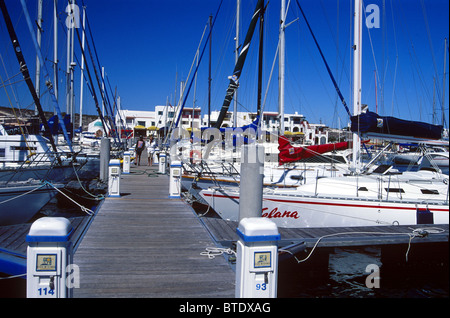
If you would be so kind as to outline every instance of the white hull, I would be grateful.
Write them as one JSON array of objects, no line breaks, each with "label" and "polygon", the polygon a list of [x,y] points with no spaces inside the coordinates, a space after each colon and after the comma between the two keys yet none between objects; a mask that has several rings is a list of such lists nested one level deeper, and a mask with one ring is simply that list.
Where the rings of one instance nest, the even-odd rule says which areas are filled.
[{"label": "white hull", "polygon": [[13,167],[19,165],[32,158],[38,156],[38,160],[42,162],[52,162],[55,158],[49,152],[46,140],[40,135],[27,135],[26,138],[21,135],[4,135],[0,134],[0,168]]},{"label": "white hull", "polygon": [[[330,177],[338,177],[348,173],[347,166],[343,164],[339,165],[313,164],[299,164],[288,167],[283,167],[273,166],[266,164],[264,168],[264,178],[263,182],[265,187],[297,187],[317,178]],[[190,188],[193,181],[199,188],[206,189],[219,183],[226,186],[239,186],[240,178],[238,171],[240,171],[240,164],[234,163],[234,168],[225,169],[221,166],[211,168],[207,171],[200,173],[184,169],[182,177],[182,186],[186,189]],[[232,176],[230,172],[236,172]]]},{"label": "white hull", "polygon": [[70,162],[68,162],[62,166],[53,165],[42,163],[44,164],[37,165],[30,167],[26,166],[21,168],[0,169],[0,182],[3,181],[7,182],[12,181],[26,181],[30,179],[41,180],[45,180],[49,181],[53,183],[58,182],[62,182],[73,179],[75,175],[75,170],[73,169],[80,170],[80,164],[74,168]]},{"label": "white hull", "polygon": [[[365,188],[369,190],[360,191],[356,197],[356,187],[353,187],[354,193],[350,194],[352,181],[356,181],[356,177],[346,177],[342,178],[332,178],[319,180],[318,184],[310,184],[294,189],[282,189],[264,192],[262,216],[270,218],[280,227],[291,228],[314,227],[339,227],[389,225],[412,225],[425,223],[448,224],[449,220],[448,187],[443,181],[427,182],[423,180],[397,183],[390,179],[391,188],[394,189],[392,185],[404,187],[404,192],[401,198],[399,193],[391,193],[386,197],[385,187],[387,183],[366,182],[360,176],[359,189]],[[199,193],[223,219],[235,221],[239,221],[239,189],[214,189],[210,188]],[[432,215],[427,214],[432,220],[424,218],[422,213],[418,215],[417,208],[428,208]],[[370,185],[381,188],[384,197],[379,197],[377,192],[372,192]],[[426,194],[426,189],[440,192],[440,194]],[[407,192],[415,189],[420,191],[407,197]],[[424,189],[424,195],[420,189]]]},{"label": "white hull", "polygon": [[[9,185],[0,187],[0,226],[5,225],[9,225],[27,222],[55,196],[56,190],[49,185],[43,185],[40,183],[29,184],[21,183],[19,184]],[[54,186],[62,187],[63,186],[59,184]]]}]

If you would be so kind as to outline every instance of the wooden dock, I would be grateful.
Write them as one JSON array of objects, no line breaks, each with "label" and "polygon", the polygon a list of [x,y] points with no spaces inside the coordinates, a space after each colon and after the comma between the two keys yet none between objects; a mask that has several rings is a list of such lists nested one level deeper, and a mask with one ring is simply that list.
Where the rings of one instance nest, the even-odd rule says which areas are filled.
[{"label": "wooden dock", "polygon": [[[29,232],[32,223],[23,223],[23,224],[0,226],[0,270],[3,274],[10,275],[22,275],[26,273],[27,246],[26,237]],[[81,216],[79,217],[74,217],[68,218],[71,223],[74,230],[71,239],[71,240],[75,247],[79,243],[92,217],[87,216]]]},{"label": "wooden dock", "polygon": [[137,167],[133,165],[129,175],[122,175],[120,182],[121,198],[107,198],[101,206],[81,243],[75,252],[74,261],[80,268],[80,289],[74,289],[74,297],[165,297],[172,298],[187,297],[191,298],[202,297],[234,297],[235,289],[235,274],[223,256],[212,259],[200,254],[208,247],[216,247],[214,242],[190,206],[181,199],[168,199],[169,180],[167,175],[158,175],[156,167],[141,166]]}]

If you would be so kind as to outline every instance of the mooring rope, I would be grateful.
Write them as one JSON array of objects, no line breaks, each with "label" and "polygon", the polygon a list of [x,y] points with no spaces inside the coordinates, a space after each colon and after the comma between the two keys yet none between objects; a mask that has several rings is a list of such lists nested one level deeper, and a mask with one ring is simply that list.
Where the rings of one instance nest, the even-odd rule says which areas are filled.
[{"label": "mooring rope", "polygon": [[44,181],[44,184],[47,184],[53,187],[53,188],[64,196],[75,204],[84,212],[91,216],[95,213],[91,210],[85,207],[78,203],[63,192],[55,186],[49,182],[48,181]]},{"label": "mooring rope", "polygon": [[404,233],[402,233],[372,232],[369,231],[365,232],[364,231],[360,232],[346,232],[336,233],[325,235],[319,238],[316,242],[308,255],[303,259],[299,260],[293,253],[288,250],[280,249],[278,250],[291,254],[298,263],[304,262],[309,259],[318,245],[321,240],[328,237],[344,235],[364,234],[377,235],[408,235],[409,237],[408,247],[405,255],[406,259],[406,262],[408,262],[408,256],[410,249],[412,240],[417,237],[425,237],[429,234],[437,234],[445,232],[445,230],[440,228],[434,227],[429,227],[425,228],[416,228],[418,229],[409,228],[413,231]]}]

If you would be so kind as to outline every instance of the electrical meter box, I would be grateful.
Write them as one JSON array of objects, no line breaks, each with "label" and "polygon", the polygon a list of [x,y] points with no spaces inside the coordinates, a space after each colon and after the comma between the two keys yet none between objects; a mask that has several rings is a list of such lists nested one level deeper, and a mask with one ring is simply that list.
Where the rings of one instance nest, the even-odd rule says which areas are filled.
[{"label": "electrical meter box", "polygon": [[121,174],[120,161],[117,159],[111,159],[109,163],[109,168],[108,189],[108,196],[113,197],[120,197],[120,178]]},{"label": "electrical meter box", "polygon": [[181,184],[182,166],[180,161],[172,161],[170,167],[170,171],[169,192],[169,198],[180,198],[181,196]]},{"label": "electrical meter box", "polygon": [[278,260],[278,243],[280,236],[276,224],[270,220],[265,218],[256,217],[254,218],[245,218],[241,220],[236,231],[239,237],[237,244],[236,283],[236,297],[241,298],[276,298],[277,292]]},{"label": "electrical meter box", "polygon": [[153,162],[154,164],[158,164],[159,166],[159,148],[155,148],[155,151],[153,153]]},{"label": "electrical meter box", "polygon": [[131,153],[127,151],[128,152],[124,152],[123,159],[123,174],[129,174],[130,172],[130,171]]},{"label": "electrical meter box", "polygon": [[164,174],[166,173],[166,154],[164,153],[160,153],[159,160],[159,173]]},{"label": "electrical meter box", "polygon": [[73,227],[68,219],[60,217],[42,217],[33,223],[26,238],[28,243],[27,254],[27,298],[65,298],[72,297],[72,288],[67,287],[67,274],[66,269],[73,261],[72,243],[70,241],[70,237],[73,231]]}]

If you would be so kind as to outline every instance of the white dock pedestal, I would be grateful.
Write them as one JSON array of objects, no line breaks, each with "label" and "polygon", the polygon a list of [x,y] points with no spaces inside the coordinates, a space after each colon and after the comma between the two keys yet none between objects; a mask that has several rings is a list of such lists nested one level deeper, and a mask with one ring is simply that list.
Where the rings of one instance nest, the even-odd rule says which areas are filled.
[{"label": "white dock pedestal", "polygon": [[67,272],[73,261],[73,250],[70,238],[73,228],[69,220],[61,217],[42,217],[33,223],[26,238],[28,243],[27,254],[27,298],[67,298],[72,297],[72,285],[70,284],[70,278]]},{"label": "white dock pedestal", "polygon": [[182,170],[182,166],[180,161],[172,161],[170,167],[169,199],[170,198],[180,198],[181,196],[181,182]]},{"label": "white dock pedestal", "polygon": [[278,256],[278,243],[280,236],[276,224],[269,219],[259,218],[245,218],[241,220],[236,231],[239,237],[237,244],[236,283],[236,298],[277,298]]},{"label": "white dock pedestal", "polygon": [[117,159],[111,159],[109,163],[109,168],[108,189],[108,196],[111,197],[120,197],[120,178],[121,174],[120,161]]}]

